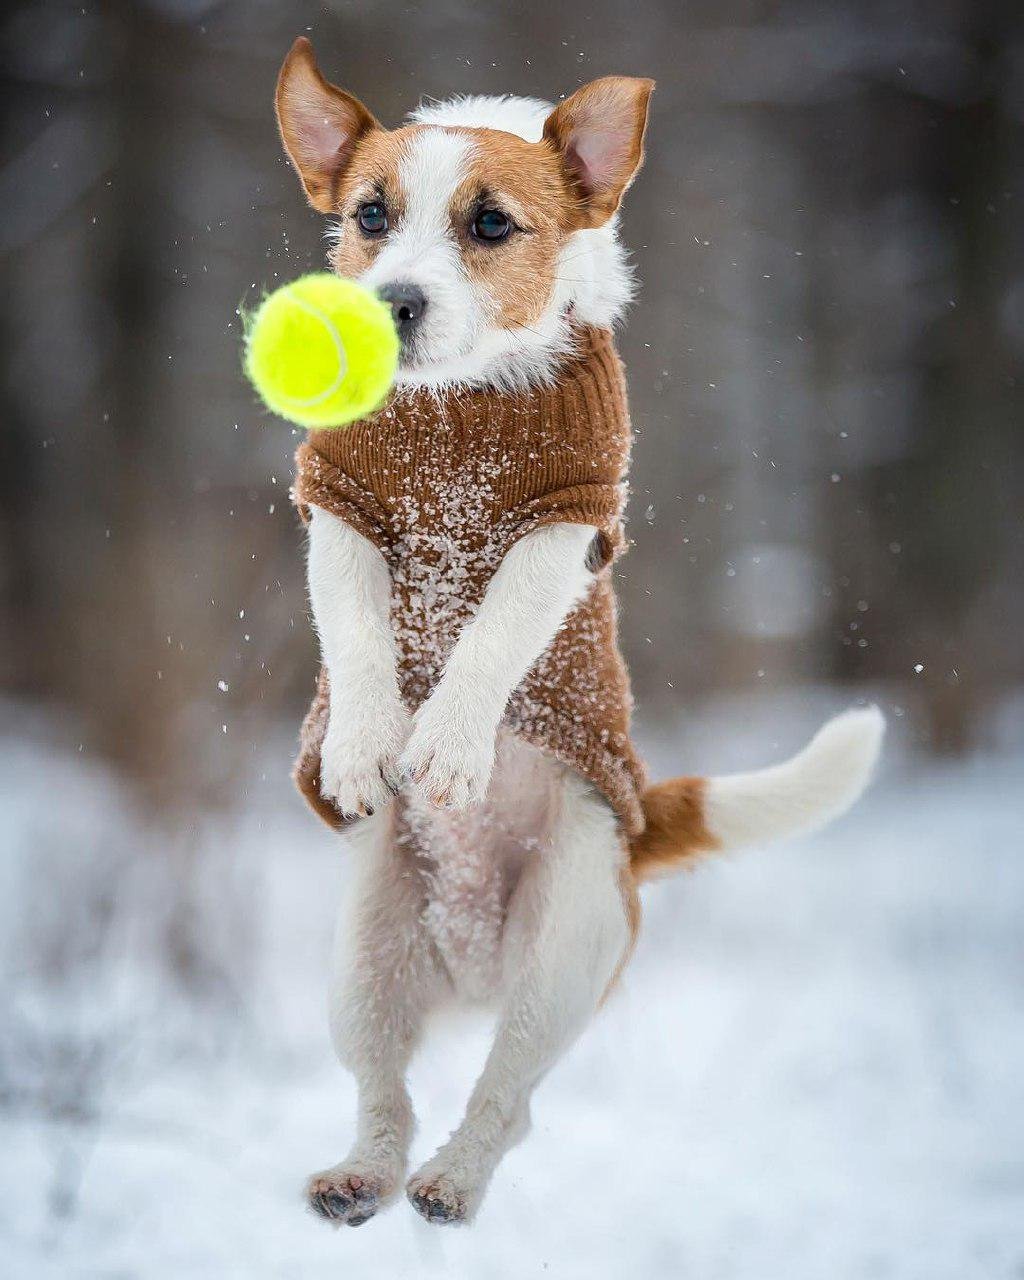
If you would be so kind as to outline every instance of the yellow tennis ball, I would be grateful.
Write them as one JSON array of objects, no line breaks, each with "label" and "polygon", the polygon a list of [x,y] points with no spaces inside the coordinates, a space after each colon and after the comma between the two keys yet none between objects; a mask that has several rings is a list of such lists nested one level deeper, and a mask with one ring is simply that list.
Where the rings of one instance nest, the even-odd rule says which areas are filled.
[{"label": "yellow tennis ball", "polygon": [[339,427],[366,416],[381,406],[393,384],[399,353],[399,341],[390,309],[361,285],[326,272],[306,275],[270,294],[246,323],[244,366],[248,377],[266,405],[281,417],[306,428]]}]

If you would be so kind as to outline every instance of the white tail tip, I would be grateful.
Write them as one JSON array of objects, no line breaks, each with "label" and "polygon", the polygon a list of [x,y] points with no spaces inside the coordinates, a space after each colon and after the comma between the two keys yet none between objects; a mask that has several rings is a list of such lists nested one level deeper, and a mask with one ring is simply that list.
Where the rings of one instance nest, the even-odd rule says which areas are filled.
[{"label": "white tail tip", "polygon": [[755,772],[710,778],[705,797],[705,820],[710,831],[725,850],[815,830],[847,810],[866,789],[879,754],[885,728],[884,716],[876,706],[847,711],[826,723],[804,749],[784,763]]}]

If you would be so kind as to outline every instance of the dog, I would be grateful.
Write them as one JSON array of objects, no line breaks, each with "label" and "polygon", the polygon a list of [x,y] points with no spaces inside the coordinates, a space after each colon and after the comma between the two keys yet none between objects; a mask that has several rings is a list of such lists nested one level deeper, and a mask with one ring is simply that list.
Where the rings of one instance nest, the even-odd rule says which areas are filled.
[{"label": "dog", "polygon": [[[453,551],[410,580],[412,533],[382,551],[357,500],[373,478],[335,510],[317,486],[338,468],[316,453],[317,472],[306,488],[309,593],[326,675],[309,787],[311,801],[346,825],[355,865],[351,903],[339,926],[330,1002],[333,1043],[358,1084],[357,1136],[347,1158],[310,1178],[309,1207],[336,1225],[359,1226],[400,1194],[414,1122],[405,1073],[429,1011],[453,997],[497,1007],[494,1042],[460,1125],[405,1185],[410,1203],[431,1223],[470,1221],[503,1154],[527,1131],[531,1092],[597,1010],[628,957],[639,923],[637,884],[654,873],[688,865],[700,855],[811,829],[845,810],[864,790],[879,750],[884,721],[875,708],[850,711],[828,723],[798,756],[762,772],[645,786],[618,729],[567,739],[564,716],[554,752],[544,749],[545,724],[521,704],[524,684],[576,625],[576,644],[560,691],[571,700],[591,646],[605,645],[617,680],[615,631],[579,630],[595,598],[610,601],[608,565],[621,517],[621,478],[611,464],[601,483],[574,485],[565,506],[540,503],[488,570],[481,599],[458,601],[464,566]],[[282,142],[313,208],[330,217],[331,268],[368,286],[391,306],[402,344],[396,394],[441,416],[466,402],[527,413],[558,387],[581,332],[608,334],[631,299],[634,287],[615,225],[621,199],[641,166],[652,81],[617,75],[594,80],[555,106],[527,97],[464,97],[421,105],[405,126],[387,131],[360,101],[323,79],[309,41],[299,38],[281,68],[275,103]],[[430,613],[459,619],[446,652],[419,645],[435,665],[420,696],[411,698],[398,673],[402,633]],[[389,466],[401,450],[402,420],[381,418]],[[590,771],[573,765],[596,738],[613,753]],[[464,486],[449,523],[480,496]],[[584,706],[603,706],[598,681]],[[400,582],[404,622],[394,621]]]}]

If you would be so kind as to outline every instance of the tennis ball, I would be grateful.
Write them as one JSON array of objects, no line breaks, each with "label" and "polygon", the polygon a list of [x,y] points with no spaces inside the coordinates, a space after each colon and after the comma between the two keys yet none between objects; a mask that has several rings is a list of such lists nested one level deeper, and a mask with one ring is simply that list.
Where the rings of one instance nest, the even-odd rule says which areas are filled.
[{"label": "tennis ball", "polygon": [[306,275],[270,294],[246,321],[244,365],[248,377],[265,404],[281,417],[306,428],[339,427],[366,416],[382,405],[393,383],[399,352],[399,341],[389,307],[360,285],[326,272]]}]

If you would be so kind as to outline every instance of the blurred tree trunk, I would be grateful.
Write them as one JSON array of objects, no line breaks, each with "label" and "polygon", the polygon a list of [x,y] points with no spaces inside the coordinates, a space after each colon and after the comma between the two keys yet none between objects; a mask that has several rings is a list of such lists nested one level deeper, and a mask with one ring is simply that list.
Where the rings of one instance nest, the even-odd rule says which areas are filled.
[{"label": "blurred tree trunk", "polygon": [[[1020,214],[1006,208],[1003,194],[1011,184],[1008,148],[1010,126],[1004,114],[1006,60],[1003,53],[1009,25],[997,10],[972,10],[968,45],[977,69],[978,96],[951,109],[935,104],[928,148],[921,153],[921,185],[946,212],[952,243],[952,269],[947,314],[921,335],[922,380],[919,440],[902,476],[879,472],[873,497],[883,517],[883,542],[901,542],[900,596],[892,615],[897,627],[918,638],[932,743],[937,750],[961,752],[975,745],[979,718],[999,687],[1022,674],[1020,654],[1011,652],[1001,627],[979,626],[976,610],[1007,561],[1015,520],[1010,504],[1013,469],[1013,356],[1004,343],[1001,310],[1006,291],[1005,262],[999,233],[1001,220]],[[1020,593],[1006,595],[1003,624],[1018,633],[1022,616]]]},{"label": "blurred tree trunk", "polygon": [[107,434],[103,441],[104,465],[96,470],[94,499],[108,515],[110,536],[99,566],[80,641],[77,700],[87,713],[91,742],[139,780],[156,780],[169,772],[167,731],[174,681],[157,674],[168,643],[155,629],[155,605],[173,563],[173,505],[178,498],[173,465],[167,455],[162,406],[169,396],[168,379],[176,375],[161,334],[162,299],[167,287],[158,266],[174,232],[168,221],[167,177],[174,171],[165,148],[177,104],[173,91],[179,88],[169,70],[178,64],[186,35],[151,6],[124,2],[111,7],[119,54],[107,91],[116,122],[118,161],[108,215],[108,239],[103,286],[117,321],[104,399]]},{"label": "blurred tree trunk", "polygon": [[[888,87],[872,88],[868,103],[841,123],[843,135],[860,133],[856,162],[846,165],[846,181],[819,202],[820,209],[868,208],[911,191],[930,205],[930,226],[941,229],[940,274],[923,283],[933,293],[932,319],[912,337],[903,357],[913,374],[908,446],[867,465],[848,467],[834,434],[828,451],[845,492],[842,501],[821,500],[829,513],[822,522],[833,563],[831,601],[834,673],[857,683],[875,674],[911,682],[910,697],[922,700],[931,745],[936,750],[961,752],[975,745],[981,718],[997,690],[1023,675],[1020,654],[1004,643],[1005,633],[991,625],[991,598],[1010,584],[1000,577],[1020,553],[1011,503],[1015,472],[1013,423],[1017,398],[1013,353],[1004,340],[1003,308],[1011,259],[1006,249],[1013,210],[1004,197],[1013,184],[1014,143],[1019,145],[1021,128],[1006,112],[1010,14],[997,8],[965,6],[964,54],[972,81],[966,92],[944,100],[918,98],[915,118],[899,112]],[[871,368],[850,313],[831,307],[824,321],[827,380],[834,387],[848,374],[851,343],[871,382]],[[998,607],[1008,626],[1019,627],[1024,617],[1019,594],[1010,591]],[[882,398],[872,406],[869,384],[861,401],[865,415],[893,412]],[[826,215],[818,231],[824,246],[830,234]]]}]

